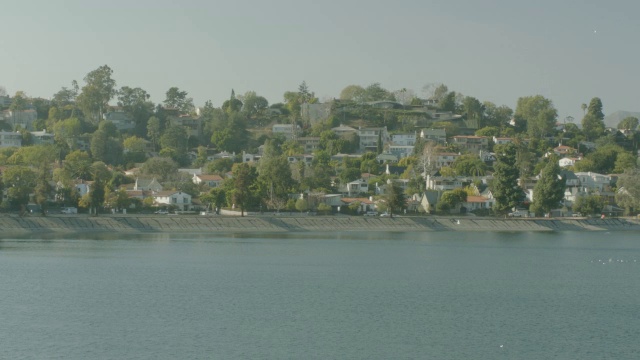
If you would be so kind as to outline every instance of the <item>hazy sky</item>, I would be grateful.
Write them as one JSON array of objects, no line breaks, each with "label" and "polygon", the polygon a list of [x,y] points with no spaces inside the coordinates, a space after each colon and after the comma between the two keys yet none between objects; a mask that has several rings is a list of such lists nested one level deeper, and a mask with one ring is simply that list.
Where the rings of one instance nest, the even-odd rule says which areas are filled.
[{"label": "hazy sky", "polygon": [[414,89],[419,96],[425,83],[444,83],[452,90],[486,101],[515,108],[517,97],[540,94],[550,98],[557,107],[560,119],[570,115],[581,120],[580,105],[597,96],[603,100],[605,114],[619,110],[640,111],[638,100],[639,23],[640,0],[534,0],[428,0],[366,1],[336,0],[314,1],[296,0],[246,1],[190,0],[110,0],[24,0],[6,2],[0,9],[0,84],[11,94],[23,89],[29,96],[49,97],[75,79],[80,83],[88,72],[106,64],[113,69],[117,86],[141,87],[150,93],[154,102],[162,102],[169,87],[176,86],[188,92],[199,107],[208,99],[219,107],[234,88],[237,95],[252,90],[267,98],[270,103],[281,102],[284,91],[295,91],[303,79],[321,100],[336,97],[350,83],[365,86],[378,81],[387,90]]}]

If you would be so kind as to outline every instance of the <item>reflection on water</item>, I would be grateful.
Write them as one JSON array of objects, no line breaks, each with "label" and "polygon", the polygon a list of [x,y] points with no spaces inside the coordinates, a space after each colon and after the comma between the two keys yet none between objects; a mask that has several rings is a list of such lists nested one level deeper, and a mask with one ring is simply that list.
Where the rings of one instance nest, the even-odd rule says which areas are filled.
[{"label": "reflection on water", "polygon": [[0,358],[167,358],[339,358],[372,359],[409,358],[635,358],[640,349],[636,342],[640,329],[637,308],[640,289],[636,284],[640,267],[640,246],[631,232],[605,236],[601,233],[457,233],[347,232],[343,233],[81,234],[69,235],[51,234],[29,235],[0,239],[0,286],[3,304]]}]

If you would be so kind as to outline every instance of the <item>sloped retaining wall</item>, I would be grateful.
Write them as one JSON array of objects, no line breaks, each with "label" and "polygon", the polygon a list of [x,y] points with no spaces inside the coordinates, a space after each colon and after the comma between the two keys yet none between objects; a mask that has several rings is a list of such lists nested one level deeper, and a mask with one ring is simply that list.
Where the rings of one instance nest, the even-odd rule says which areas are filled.
[{"label": "sloped retaining wall", "polygon": [[171,232],[282,232],[369,231],[636,231],[640,230],[640,223],[634,219],[511,219],[481,218],[401,217],[387,218],[335,216],[295,216],[291,217],[269,216],[236,217],[214,216],[140,216],[134,215],[89,217],[84,215],[39,217],[35,216],[23,217],[2,215],[0,219],[0,235],[18,232]]}]

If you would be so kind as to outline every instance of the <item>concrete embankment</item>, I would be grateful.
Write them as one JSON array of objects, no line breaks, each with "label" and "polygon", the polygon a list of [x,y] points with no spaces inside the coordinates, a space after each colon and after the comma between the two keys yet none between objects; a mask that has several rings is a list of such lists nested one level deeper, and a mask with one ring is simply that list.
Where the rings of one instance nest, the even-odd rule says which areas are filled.
[{"label": "concrete embankment", "polygon": [[460,218],[440,217],[400,217],[388,218],[337,216],[249,216],[245,217],[229,216],[205,216],[129,215],[115,216],[111,215],[92,217],[81,215],[49,216],[45,217],[33,216],[22,217],[3,215],[0,219],[0,238],[3,234],[22,233],[67,232],[149,232],[184,233],[235,232],[306,232],[349,231],[511,231],[515,232],[532,231],[640,231],[640,221],[633,219],[614,218],[608,219],[508,219],[465,217]]}]

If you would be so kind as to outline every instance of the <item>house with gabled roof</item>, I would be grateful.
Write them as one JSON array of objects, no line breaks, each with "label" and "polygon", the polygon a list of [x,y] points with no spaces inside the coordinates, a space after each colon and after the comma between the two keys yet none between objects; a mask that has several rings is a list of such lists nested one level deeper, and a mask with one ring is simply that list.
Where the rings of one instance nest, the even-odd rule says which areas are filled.
[{"label": "house with gabled roof", "polygon": [[566,156],[571,155],[577,153],[576,149],[569,146],[563,145],[559,145],[553,149],[553,151],[556,155],[561,156]]},{"label": "house with gabled roof", "polygon": [[436,206],[442,194],[442,191],[430,190],[426,190],[422,195],[420,200],[421,208],[427,213],[436,213]]},{"label": "house with gabled roof", "polygon": [[165,191],[153,192],[154,202],[158,205],[165,205],[177,208],[180,211],[187,211],[192,210],[192,197],[187,193],[177,190],[172,190],[170,191]]},{"label": "house with gabled roof", "polygon": [[192,179],[195,184],[204,184],[210,187],[211,188],[215,188],[221,185],[223,181],[223,178],[219,175],[212,175],[194,174]]},{"label": "house with gabled roof", "polygon": [[482,209],[492,209],[495,204],[495,199],[482,196],[467,196],[467,200],[461,204],[468,211],[472,211]]},{"label": "house with gabled roof", "polygon": [[420,135],[421,138],[427,141],[431,141],[435,142],[439,144],[445,144],[446,142],[446,130],[444,129],[435,129],[431,128],[433,129],[425,129],[421,130]]},{"label": "house with gabled roof", "polygon": [[342,206],[349,206],[355,203],[359,203],[358,213],[364,213],[370,211],[375,211],[375,204],[370,198],[362,197],[354,198],[346,197],[341,198]]},{"label": "house with gabled roof", "polygon": [[163,189],[162,185],[154,178],[150,179],[142,178],[137,177],[134,184],[133,189],[134,190],[154,191],[159,192],[157,191],[162,191]]}]

